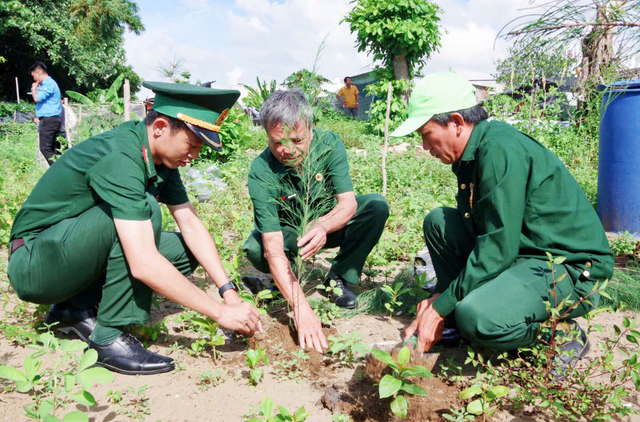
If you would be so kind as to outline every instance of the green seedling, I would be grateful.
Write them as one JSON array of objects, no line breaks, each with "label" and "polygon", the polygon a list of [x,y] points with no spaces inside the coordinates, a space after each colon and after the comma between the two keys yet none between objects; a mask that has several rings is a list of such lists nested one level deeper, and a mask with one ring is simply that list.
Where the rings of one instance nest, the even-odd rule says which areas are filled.
[{"label": "green seedling", "polygon": [[332,422],[352,422],[349,416],[345,414],[337,413],[339,414],[333,414],[332,417]]},{"label": "green seedling", "polygon": [[217,358],[219,353],[216,348],[225,344],[224,337],[218,334],[217,333],[219,325],[212,319],[208,317],[204,318],[192,318],[190,322],[202,328],[205,333],[209,337],[198,339],[191,344],[191,349],[195,355],[201,354],[208,345],[212,350],[212,355],[214,362]]},{"label": "green seedling", "polygon": [[[459,399],[468,399],[478,397],[466,406],[466,410],[470,415],[483,415],[483,421],[493,413],[494,409],[492,405],[497,399],[510,393],[510,389],[508,387],[501,385],[492,385],[485,382],[479,382],[463,390],[459,395]],[[481,380],[482,377],[478,374],[477,379]]]},{"label": "green seedling", "polygon": [[205,391],[212,387],[214,387],[224,382],[228,375],[228,370],[221,368],[214,368],[213,370],[199,371],[200,379],[198,383],[200,391]]},{"label": "green seedling", "polygon": [[302,406],[293,414],[284,407],[282,406],[277,406],[279,414],[274,414],[274,404],[272,398],[266,397],[261,404],[261,414],[262,418],[256,417],[251,418],[248,422],[303,422],[311,415]]},{"label": "green seedling", "polygon": [[366,343],[360,341],[360,332],[354,332],[350,334],[344,334],[340,337],[332,336],[328,336],[329,344],[328,352],[337,357],[342,364],[352,368],[355,363],[363,359],[366,354],[371,350],[371,346]]},{"label": "green seedling", "polygon": [[447,421],[456,422],[472,421],[475,420],[475,416],[468,413],[464,407],[463,409],[450,409],[449,412],[451,413],[443,414],[443,418],[447,420]]},{"label": "green seedling", "polygon": [[148,324],[150,325],[142,324],[136,325],[132,330],[132,332],[138,335],[142,338],[144,344],[147,345],[148,341],[156,341],[160,336],[163,332],[165,335],[165,341],[168,334],[168,330],[165,319],[154,324]]},{"label": "green seedling", "polygon": [[261,315],[267,315],[267,311],[264,301],[276,298],[277,292],[267,289],[261,291],[254,295],[249,291],[242,289],[240,292],[240,296],[243,301],[252,304],[259,311]]},{"label": "green seedling", "polygon": [[320,320],[322,325],[328,327],[332,325],[334,320],[340,315],[340,308],[332,302],[327,298],[323,298],[320,300],[310,300],[309,303],[311,307],[316,315]]},{"label": "green seedling", "polygon": [[266,349],[258,348],[256,349],[251,349],[247,350],[246,355],[246,362],[250,369],[250,384],[257,385],[263,377],[264,373],[263,369],[257,367],[260,362],[262,362],[268,366],[268,357],[264,355],[266,354]]},{"label": "green seedling", "polygon": [[396,309],[400,307],[403,303],[399,299],[399,297],[412,290],[409,288],[402,288],[404,283],[400,282],[396,282],[393,286],[386,284],[381,287],[382,291],[388,296],[389,301],[385,303],[385,307],[389,312],[389,320],[392,316]]},{"label": "green seedling", "polygon": [[299,383],[301,378],[305,373],[300,367],[302,361],[309,359],[309,355],[304,352],[304,350],[299,350],[290,354],[295,357],[292,359],[284,359],[280,361],[275,361],[274,364],[277,367],[274,371],[279,381],[290,379],[294,380]]},{"label": "green seedling", "polygon": [[145,385],[136,389],[136,388],[130,386],[126,389],[134,395],[130,400],[127,406],[122,408],[122,413],[132,420],[137,421],[144,421],[147,415],[151,413],[146,395],[146,391],[149,387]]},{"label": "green seedling", "polygon": [[[95,406],[96,400],[89,391],[95,383],[108,383],[113,381],[113,374],[106,369],[92,366],[97,362],[98,356],[96,351],[92,349],[88,350],[78,357],[78,352],[85,350],[88,346],[85,342],[65,340],[60,341],[49,332],[39,335],[37,341],[28,346],[38,351],[27,356],[24,361],[24,372],[9,366],[0,366],[0,377],[15,382],[16,390],[21,393],[30,393],[35,402],[30,405],[24,407],[27,418],[48,422],[65,421],[73,421],[84,422],[90,420],[83,410],[75,410],[61,416],[73,401],[85,406]],[[38,359],[45,356],[48,358],[48,363],[43,366],[43,360]]]},{"label": "green seedling", "polygon": [[400,418],[406,418],[409,404],[405,396],[397,393],[402,392],[413,395],[425,396],[427,391],[423,388],[412,383],[406,378],[418,376],[428,378],[433,376],[429,370],[421,366],[415,365],[407,368],[410,358],[410,351],[407,347],[403,347],[398,354],[398,362],[394,361],[393,357],[387,352],[375,349],[371,351],[372,355],[389,366],[392,370],[392,375],[387,374],[381,380],[379,386],[379,394],[380,398],[395,397],[390,406],[393,413]]}]

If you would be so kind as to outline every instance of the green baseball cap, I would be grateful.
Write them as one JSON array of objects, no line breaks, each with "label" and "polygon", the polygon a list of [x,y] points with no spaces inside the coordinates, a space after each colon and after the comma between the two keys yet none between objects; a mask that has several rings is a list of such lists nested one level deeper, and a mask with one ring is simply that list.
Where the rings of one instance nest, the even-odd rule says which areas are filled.
[{"label": "green baseball cap", "polygon": [[418,129],[426,123],[436,114],[453,112],[470,108],[476,105],[475,88],[466,78],[456,72],[438,72],[428,75],[418,82],[410,97],[409,106],[409,114],[407,120],[390,135],[396,137],[404,136]]},{"label": "green baseball cap", "polygon": [[229,110],[235,103],[241,94],[236,90],[221,90],[186,84],[159,82],[143,82],[143,86],[156,93],[152,108],[161,114],[172,117],[184,122],[186,126],[200,138],[205,144],[218,151],[222,151],[222,144],[218,134]]}]

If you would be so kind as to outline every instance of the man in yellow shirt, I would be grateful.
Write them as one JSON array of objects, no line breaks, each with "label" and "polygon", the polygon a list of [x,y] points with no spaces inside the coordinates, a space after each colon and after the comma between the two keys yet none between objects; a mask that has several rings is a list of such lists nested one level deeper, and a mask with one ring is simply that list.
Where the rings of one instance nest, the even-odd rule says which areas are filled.
[{"label": "man in yellow shirt", "polygon": [[345,86],[340,89],[336,96],[341,101],[344,106],[347,115],[355,118],[356,119],[358,118],[359,102],[358,94],[359,92],[356,86],[352,84],[351,77],[344,77]]}]

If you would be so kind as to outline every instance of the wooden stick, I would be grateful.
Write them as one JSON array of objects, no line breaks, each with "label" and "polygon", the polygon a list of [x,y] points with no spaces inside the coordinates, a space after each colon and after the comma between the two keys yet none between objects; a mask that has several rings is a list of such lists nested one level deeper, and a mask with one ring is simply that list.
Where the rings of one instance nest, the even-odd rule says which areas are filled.
[{"label": "wooden stick", "polygon": [[63,105],[65,112],[65,120],[64,124],[65,126],[65,130],[68,147],[69,149],[72,147],[71,134],[69,128],[68,120],[69,118],[69,113],[71,109],[69,106],[68,102],[68,98],[65,97],[63,100]]},{"label": "wooden stick", "polygon": [[17,99],[17,103],[20,104],[20,100],[19,87],[18,77],[16,76],[15,78],[16,90]]},{"label": "wooden stick", "polygon": [[388,84],[388,89],[387,104],[385,124],[384,141],[383,153],[382,158],[382,166],[383,186],[382,195],[386,198],[387,183],[386,162],[386,158],[388,147],[388,130],[390,118],[390,109],[392,94],[392,84],[390,81]]},{"label": "wooden stick", "polygon": [[131,113],[130,92],[130,84],[128,79],[124,79],[124,120],[126,121],[130,121],[131,119]]}]

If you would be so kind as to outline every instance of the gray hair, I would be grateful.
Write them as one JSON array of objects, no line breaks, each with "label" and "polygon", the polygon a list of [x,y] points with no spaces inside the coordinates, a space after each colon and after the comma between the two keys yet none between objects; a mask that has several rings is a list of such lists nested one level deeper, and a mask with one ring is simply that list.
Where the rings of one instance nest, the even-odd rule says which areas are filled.
[{"label": "gray hair", "polygon": [[444,113],[435,115],[429,120],[434,121],[442,126],[447,126],[452,120],[452,114],[457,113],[461,114],[465,122],[472,124],[477,124],[484,120],[488,119],[488,113],[481,105],[477,105],[470,108],[461,110],[454,112]]},{"label": "gray hair", "polygon": [[260,108],[260,119],[262,125],[268,133],[268,128],[273,125],[282,124],[293,128],[297,126],[299,122],[304,122],[310,129],[313,122],[313,110],[302,91],[296,89],[286,91],[278,90],[272,93]]}]

